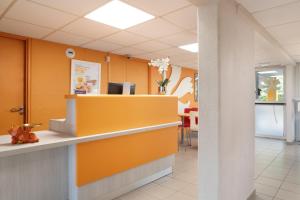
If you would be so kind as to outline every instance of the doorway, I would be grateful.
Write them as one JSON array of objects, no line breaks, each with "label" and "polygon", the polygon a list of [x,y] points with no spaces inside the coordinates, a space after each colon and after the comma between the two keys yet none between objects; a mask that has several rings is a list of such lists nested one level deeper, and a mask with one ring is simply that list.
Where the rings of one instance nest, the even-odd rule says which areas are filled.
[{"label": "doorway", "polygon": [[257,95],[256,93],[255,112],[255,116],[256,136],[260,136],[274,138],[285,139],[285,111],[286,107],[285,96],[285,67],[267,67],[265,68],[260,68],[256,69],[256,87]]},{"label": "doorway", "polygon": [[26,45],[26,41],[14,38],[2,36],[0,34],[0,93],[1,91],[0,100],[0,135],[7,134],[8,129],[14,124],[17,125],[24,123],[25,117],[24,109],[25,103],[25,67],[26,59],[25,61]]}]

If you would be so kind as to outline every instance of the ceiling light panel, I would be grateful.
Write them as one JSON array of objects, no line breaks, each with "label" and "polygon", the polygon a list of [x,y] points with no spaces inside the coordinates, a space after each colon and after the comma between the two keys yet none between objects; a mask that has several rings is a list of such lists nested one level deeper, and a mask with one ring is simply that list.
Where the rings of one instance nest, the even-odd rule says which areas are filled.
[{"label": "ceiling light panel", "polygon": [[199,52],[198,51],[198,43],[193,43],[191,44],[190,44],[179,46],[180,50],[181,49],[195,53]]},{"label": "ceiling light panel", "polygon": [[141,10],[127,4],[119,0],[113,0],[88,14],[85,17],[91,20],[93,20],[107,25],[121,29],[125,29],[144,22],[150,20],[154,18],[154,16],[147,13]]}]

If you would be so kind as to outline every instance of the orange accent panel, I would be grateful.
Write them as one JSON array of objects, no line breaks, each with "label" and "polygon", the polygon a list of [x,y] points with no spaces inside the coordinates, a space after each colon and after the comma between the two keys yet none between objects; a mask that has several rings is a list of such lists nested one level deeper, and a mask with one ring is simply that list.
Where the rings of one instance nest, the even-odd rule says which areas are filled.
[{"label": "orange accent panel", "polygon": [[154,131],[113,138],[78,144],[77,147],[77,186],[81,186],[121,172],[158,159],[177,153],[177,127],[172,127]]},{"label": "orange accent panel", "polygon": [[178,121],[177,114],[177,109],[178,99],[174,96],[164,96],[134,95],[130,96],[116,95],[103,95],[95,97],[91,96],[76,96],[76,120],[77,130],[76,132],[77,136],[84,136],[86,135],[102,133],[141,127],[173,122]]}]

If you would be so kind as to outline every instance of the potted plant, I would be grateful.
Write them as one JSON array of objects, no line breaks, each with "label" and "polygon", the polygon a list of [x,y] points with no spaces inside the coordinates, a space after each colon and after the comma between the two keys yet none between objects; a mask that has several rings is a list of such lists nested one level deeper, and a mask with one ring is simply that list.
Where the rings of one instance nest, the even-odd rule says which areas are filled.
[{"label": "potted plant", "polygon": [[167,72],[170,60],[168,57],[166,58],[156,59],[152,59],[149,64],[149,66],[158,67],[158,70],[162,77],[162,79],[157,81],[158,86],[158,90],[159,94],[166,94],[167,91],[166,91],[169,80],[166,76],[166,72]]}]

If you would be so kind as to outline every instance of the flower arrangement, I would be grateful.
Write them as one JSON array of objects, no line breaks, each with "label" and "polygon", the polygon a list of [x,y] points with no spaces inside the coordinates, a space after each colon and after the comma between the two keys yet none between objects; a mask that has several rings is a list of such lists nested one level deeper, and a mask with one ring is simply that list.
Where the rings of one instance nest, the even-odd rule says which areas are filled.
[{"label": "flower arrangement", "polygon": [[160,94],[164,94],[166,93],[166,89],[168,82],[169,84],[169,80],[166,76],[166,73],[168,69],[170,60],[169,57],[165,57],[167,58],[155,59],[151,59],[150,63],[149,64],[148,62],[149,66],[158,67],[158,70],[159,72],[162,76],[162,80],[157,81],[157,83],[159,87],[159,92]]}]

